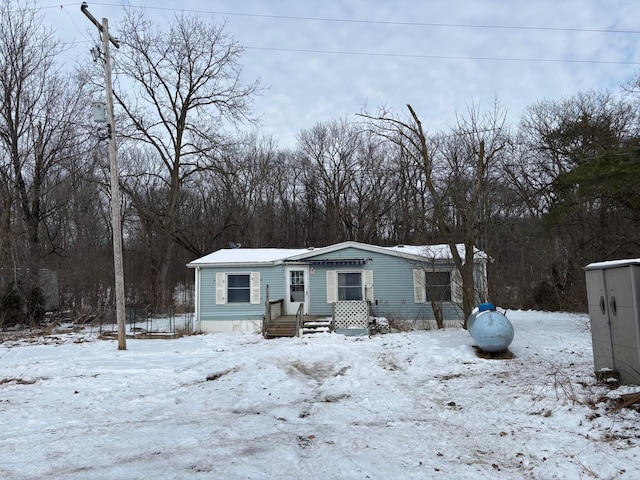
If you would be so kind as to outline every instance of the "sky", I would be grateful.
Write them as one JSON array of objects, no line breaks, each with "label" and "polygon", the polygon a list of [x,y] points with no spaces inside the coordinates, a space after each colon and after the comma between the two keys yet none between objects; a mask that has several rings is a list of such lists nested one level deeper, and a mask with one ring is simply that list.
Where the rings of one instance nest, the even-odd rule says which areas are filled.
[{"label": "sky", "polygon": [[[635,480],[640,478],[640,416],[637,405],[614,410],[621,395],[638,391],[638,387],[596,384],[587,315],[512,311],[506,313],[516,333],[509,350],[513,358],[491,359],[477,357],[469,333],[459,328],[356,337],[327,333],[267,340],[258,334],[207,334],[160,340],[128,339],[127,350],[119,351],[115,340],[97,340],[97,328],[74,331],[73,325],[62,325],[45,336],[20,337],[5,331],[0,338],[0,477],[14,480],[155,479],[301,480],[312,479],[434,479],[443,480],[512,479],[572,479]],[[156,319],[150,329],[163,330],[161,322]]]},{"label": "sky", "polygon": [[[640,2],[629,0],[518,0],[506,2],[502,0],[342,0],[305,1],[281,0],[182,0],[179,7],[186,12],[226,23],[226,30],[247,48],[241,60],[247,82],[259,79],[266,88],[254,105],[254,114],[262,119],[261,133],[276,139],[283,148],[293,148],[297,134],[321,122],[344,119],[355,120],[364,107],[373,114],[383,105],[400,115],[406,113],[406,104],[412,104],[429,133],[449,130],[472,105],[489,112],[496,99],[507,112],[509,123],[516,125],[524,108],[542,100],[559,100],[580,92],[614,90],[640,73]],[[80,11],[80,2],[63,4],[42,0],[44,19],[54,27],[64,41],[73,43],[69,55],[80,61],[91,61],[88,50],[98,31]],[[177,15],[176,3],[165,0],[132,0],[121,2],[88,2],[89,10],[95,18],[108,18],[111,29],[123,12],[123,3],[132,7],[145,6],[149,16],[161,26]]]}]

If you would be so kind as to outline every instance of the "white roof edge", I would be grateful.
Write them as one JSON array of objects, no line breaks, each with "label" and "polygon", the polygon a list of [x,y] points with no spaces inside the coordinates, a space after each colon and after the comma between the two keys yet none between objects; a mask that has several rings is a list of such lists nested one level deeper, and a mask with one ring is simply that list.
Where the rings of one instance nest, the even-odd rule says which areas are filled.
[{"label": "white roof edge", "polygon": [[584,270],[602,269],[609,268],[613,268],[626,266],[633,265],[640,265],[640,257],[635,259],[624,259],[608,261],[596,262],[591,263],[585,266]]},{"label": "white roof edge", "polygon": [[240,262],[206,262],[198,263],[190,262],[185,265],[189,268],[193,268],[213,266],[220,267],[232,267],[255,266],[273,266],[282,263],[282,259],[277,261],[262,261]]},{"label": "white roof edge", "polygon": [[[399,245],[392,247],[380,247],[395,255],[406,258],[412,258],[418,260],[422,260],[425,258],[432,258],[444,260],[453,258],[449,244],[438,244],[434,245]],[[487,254],[483,251],[474,246],[474,260],[484,261],[488,261],[489,258]],[[464,262],[464,257],[465,245],[462,243],[456,243],[455,245]],[[429,249],[432,249],[433,256],[429,255]],[[404,248],[410,251],[403,251]],[[437,255],[439,252],[444,254]]]},{"label": "white roof edge", "polygon": [[297,254],[304,253],[307,249],[299,248],[294,249],[274,248],[239,248],[237,249],[220,249],[197,259],[187,263],[187,267],[194,268],[200,266],[246,266],[250,265],[263,266],[270,266],[279,264],[285,259]]},{"label": "white roof edge", "polygon": [[[420,261],[428,257],[443,260],[452,259],[449,244],[429,245],[398,245],[390,247],[385,247],[352,241],[346,241],[339,243],[319,248],[273,249],[250,248],[244,249],[221,249],[186,264],[188,268],[209,267],[275,266],[286,261],[303,261],[309,257],[328,254],[348,248],[355,248],[365,251]],[[484,261],[488,259],[486,253],[474,247],[476,260]],[[455,244],[459,252],[463,255],[464,244]],[[428,255],[431,248],[433,255]]]},{"label": "white roof edge", "polygon": [[[346,241],[337,244],[311,249],[299,254],[287,258],[287,260],[299,260],[312,256],[320,255],[352,247],[368,251],[410,259],[421,260],[428,256],[427,254],[429,247],[447,249],[449,256],[440,258],[445,259],[451,258],[448,244],[430,245],[407,245],[407,251],[399,250],[405,246],[384,247],[376,245],[362,243],[355,241]],[[481,260],[489,259],[485,252],[477,249],[476,255],[476,259]],[[420,249],[426,254],[410,252],[410,249]],[[459,243],[455,246],[464,248],[464,244]]]}]

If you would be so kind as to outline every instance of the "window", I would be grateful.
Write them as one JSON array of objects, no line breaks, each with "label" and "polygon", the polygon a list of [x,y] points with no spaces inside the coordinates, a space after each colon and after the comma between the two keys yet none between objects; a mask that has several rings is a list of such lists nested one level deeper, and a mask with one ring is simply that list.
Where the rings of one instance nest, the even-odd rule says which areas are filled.
[{"label": "window", "polygon": [[304,302],[304,292],[305,288],[304,281],[304,270],[290,270],[290,298],[291,302]]},{"label": "window", "polygon": [[250,279],[250,274],[227,274],[227,303],[249,303],[251,298]]},{"label": "window", "polygon": [[432,272],[426,271],[425,274],[426,298],[427,301],[437,301],[435,302],[451,301],[451,275],[449,271]]},{"label": "window", "polygon": [[329,270],[326,272],[327,290],[327,303],[333,304],[338,301],[346,301],[353,300],[360,301],[365,300],[369,302],[374,302],[374,279],[373,270],[364,270],[356,272],[342,272],[334,270]]},{"label": "window", "polygon": [[362,291],[361,272],[338,272],[338,301],[357,300],[362,300]]},{"label": "window", "polygon": [[260,272],[235,273],[215,272],[215,301],[216,305],[223,305],[229,303],[245,304],[243,303],[257,304],[261,304],[261,287]]}]

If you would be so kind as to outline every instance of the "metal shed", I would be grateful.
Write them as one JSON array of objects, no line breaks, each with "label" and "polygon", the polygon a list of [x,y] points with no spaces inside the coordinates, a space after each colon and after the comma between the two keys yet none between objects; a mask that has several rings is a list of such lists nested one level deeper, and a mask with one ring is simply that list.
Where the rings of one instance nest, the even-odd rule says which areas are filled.
[{"label": "metal shed", "polygon": [[640,384],[640,258],[593,263],[585,266],[589,312],[591,328],[595,373],[599,378],[606,379],[611,377],[618,378],[622,384]]}]

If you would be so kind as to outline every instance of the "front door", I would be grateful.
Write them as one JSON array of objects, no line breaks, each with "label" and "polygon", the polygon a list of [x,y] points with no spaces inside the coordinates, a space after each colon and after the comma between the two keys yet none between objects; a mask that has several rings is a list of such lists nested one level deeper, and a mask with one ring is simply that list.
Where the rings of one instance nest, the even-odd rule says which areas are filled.
[{"label": "front door", "polygon": [[287,279],[286,306],[286,315],[295,315],[297,312],[301,304],[304,304],[303,311],[306,315],[308,312],[308,267],[287,267],[286,271]]}]

